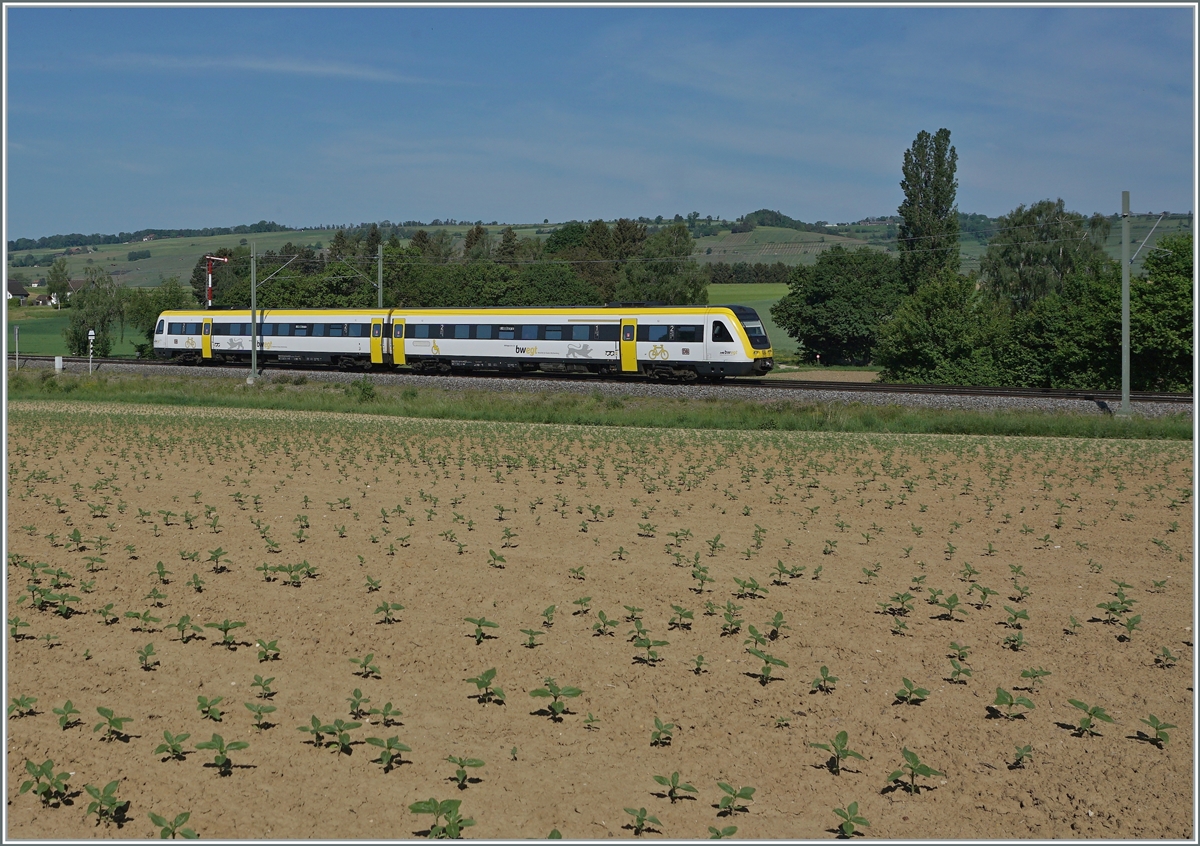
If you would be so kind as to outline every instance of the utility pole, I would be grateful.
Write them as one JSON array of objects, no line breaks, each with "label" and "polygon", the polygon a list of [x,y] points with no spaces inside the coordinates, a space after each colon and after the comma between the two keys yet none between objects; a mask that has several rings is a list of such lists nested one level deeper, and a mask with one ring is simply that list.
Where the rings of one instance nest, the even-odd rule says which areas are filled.
[{"label": "utility pole", "polygon": [[377,285],[378,291],[378,308],[383,309],[383,246],[381,242],[378,247],[378,281]]},{"label": "utility pole", "polygon": [[1121,405],[1116,412],[1117,416],[1128,417],[1132,412],[1130,402],[1130,229],[1130,195],[1128,191],[1122,191],[1122,334],[1121,338],[1122,348],[1122,392]]},{"label": "utility pole", "polygon": [[258,372],[257,357],[258,342],[256,298],[256,261],[255,246],[252,242],[250,259],[251,279],[251,306],[250,310],[251,322],[251,340],[252,344],[251,355],[251,373],[247,380],[247,385],[253,385]]}]

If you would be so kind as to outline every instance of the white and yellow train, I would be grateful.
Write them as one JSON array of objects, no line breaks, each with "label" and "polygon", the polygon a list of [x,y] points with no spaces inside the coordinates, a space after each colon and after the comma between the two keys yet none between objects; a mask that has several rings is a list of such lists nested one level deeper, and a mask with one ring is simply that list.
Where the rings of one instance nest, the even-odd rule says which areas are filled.
[{"label": "white and yellow train", "polygon": [[[256,337],[259,366],[273,363],[331,365],[349,369],[408,367],[417,372],[483,371],[633,374],[687,380],[764,374],[773,368],[772,347],[756,311],[746,306],[676,307],[613,304],[605,307],[416,309],[259,309]],[[153,348],[158,357],[187,363],[250,362],[252,338],[250,310],[184,310],[162,312],[156,325]]]}]

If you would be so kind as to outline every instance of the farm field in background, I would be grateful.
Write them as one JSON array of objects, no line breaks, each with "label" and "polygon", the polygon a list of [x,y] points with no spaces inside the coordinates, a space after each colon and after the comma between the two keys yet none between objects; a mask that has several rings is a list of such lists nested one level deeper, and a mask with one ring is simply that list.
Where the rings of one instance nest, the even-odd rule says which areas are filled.
[{"label": "farm field in background", "polygon": [[[460,800],[468,838],[543,838],[554,828],[568,838],[648,835],[694,840],[735,825],[737,839],[826,839],[853,802],[874,838],[1193,838],[1192,443],[1013,438],[661,431],[425,421],[342,415],[18,402],[9,403],[8,650],[10,838],[157,837],[148,815],[192,814],[186,825],[205,838],[406,838],[424,835],[436,819],[408,810],[425,799]],[[71,773],[66,804],[19,793],[26,763]],[[83,788],[113,782],[128,821],[99,827]],[[672,773],[696,791],[667,796]],[[916,754],[918,774],[892,778]],[[213,734],[232,746],[223,768]],[[398,751],[391,765],[371,738]]]}]

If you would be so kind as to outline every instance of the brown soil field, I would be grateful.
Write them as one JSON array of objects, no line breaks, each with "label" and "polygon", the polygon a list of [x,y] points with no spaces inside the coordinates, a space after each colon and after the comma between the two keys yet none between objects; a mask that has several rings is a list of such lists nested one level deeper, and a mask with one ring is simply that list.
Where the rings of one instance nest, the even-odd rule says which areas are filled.
[{"label": "brown soil field", "polygon": [[[1193,489],[1191,443],[967,437],[686,432],[418,421],[369,417],[43,403],[8,404],[6,700],[37,699],[8,717],[6,837],[13,839],[157,838],[150,816],[191,812],[187,824],[205,839],[407,839],[426,836],[434,819],[408,809],[422,799],[461,800],[465,838],[634,837],[632,810],[647,809],[646,838],[698,839],[736,825],[735,839],[827,839],[837,833],[835,810],[856,802],[874,838],[1194,838]],[[65,797],[45,803],[19,786],[47,758],[70,777]],[[88,786],[116,782],[121,810],[112,824],[87,815]],[[533,692],[549,678],[580,691],[557,719]],[[909,749],[938,774],[917,776],[915,793],[889,780]],[[300,731],[313,720],[359,722],[340,743]],[[242,741],[224,772],[197,741]],[[480,700],[474,679],[493,667],[504,702]],[[843,731],[853,752],[837,774],[824,745]],[[675,774],[696,789],[672,801],[653,777]],[[409,746],[389,769],[369,737]],[[178,760],[156,751],[166,733],[188,733]],[[460,790],[449,756],[482,760]],[[108,742],[98,707],[132,719]],[[755,792],[723,812],[721,783]],[[1103,710],[1088,733],[1072,700]],[[1145,721],[1152,715],[1174,726],[1161,746]],[[218,699],[219,722],[200,714],[197,698]],[[775,659],[767,682],[751,647]],[[813,689],[824,665],[836,680],[827,692]],[[61,727],[57,713],[69,699],[80,713]],[[247,704],[273,706],[259,729]],[[998,688],[1025,703],[995,707]],[[924,701],[901,701],[906,678]],[[259,641],[279,649],[275,660],[261,660]],[[229,644],[212,624],[230,620]],[[673,729],[653,742],[657,719]],[[254,678],[271,679],[266,699]]]}]

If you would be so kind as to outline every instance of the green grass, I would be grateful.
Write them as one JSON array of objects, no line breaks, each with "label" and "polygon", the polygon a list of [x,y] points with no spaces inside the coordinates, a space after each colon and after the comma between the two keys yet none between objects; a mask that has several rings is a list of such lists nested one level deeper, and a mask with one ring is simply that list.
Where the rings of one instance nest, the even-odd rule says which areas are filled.
[{"label": "green grass", "polygon": [[[63,330],[68,325],[70,310],[44,307],[10,308],[7,315],[7,332],[10,354],[16,340],[13,329],[13,325],[20,326],[19,351],[20,355],[68,355]],[[120,338],[119,326],[114,338],[112,355],[134,357],[136,352],[132,343],[139,339],[131,329],[126,329],[124,341]]]},{"label": "green grass", "polygon": [[248,387],[242,379],[216,377],[185,379],[171,377],[98,374],[92,376],[56,375],[48,370],[8,373],[9,401],[51,399],[193,407],[249,408],[318,412],[348,412],[429,419],[591,425],[669,429],[811,431],[832,432],[990,435],[1191,440],[1192,420],[1181,415],[1157,419],[1023,412],[970,412],[852,404],[808,404],[790,401],[758,403],[748,401],[609,397],[596,390],[586,394],[547,392],[512,394],[489,391],[371,385],[374,397],[365,401],[359,386],[307,381],[300,375],[290,379],[281,374]]}]

